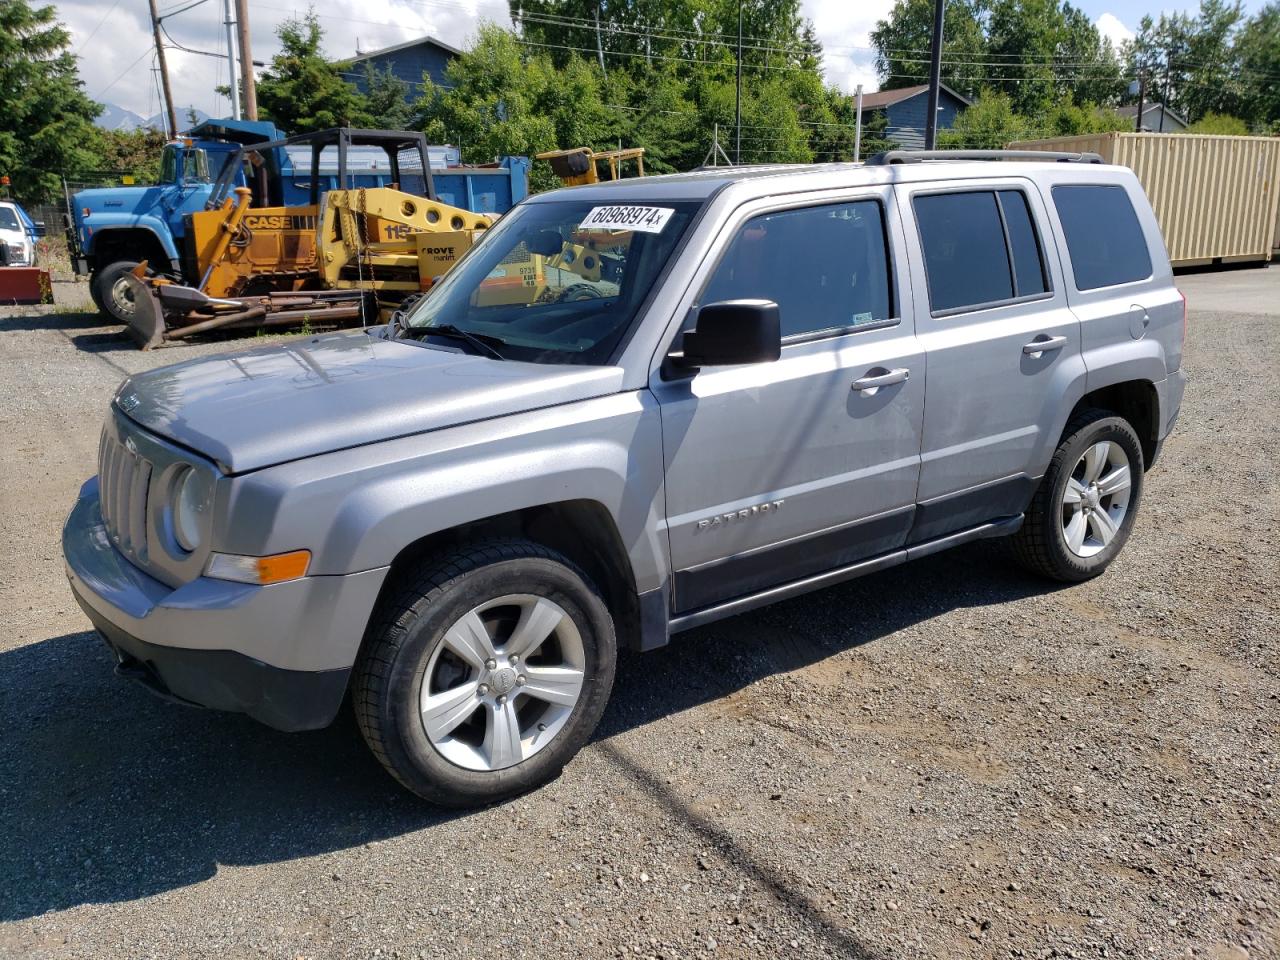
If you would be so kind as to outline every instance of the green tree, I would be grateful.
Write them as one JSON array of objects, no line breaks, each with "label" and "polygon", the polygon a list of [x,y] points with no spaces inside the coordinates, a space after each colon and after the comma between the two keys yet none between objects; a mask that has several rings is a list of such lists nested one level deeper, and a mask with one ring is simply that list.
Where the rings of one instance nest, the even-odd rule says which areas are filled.
[{"label": "green tree", "polygon": [[323,31],[313,9],[301,18],[286,20],[276,32],[282,47],[257,83],[257,99],[262,112],[279,127],[293,134],[340,126],[364,126],[368,124],[367,100],[354,85],[345,80],[343,74],[350,71],[346,65],[330,63],[321,52]]},{"label": "green tree", "polygon": [[1026,119],[1015,112],[1011,98],[1004,92],[988,90],[982,92],[975,103],[958,116],[952,128],[938,131],[938,147],[944,149],[1000,149],[1013,141],[1038,138],[1041,132]]},{"label": "green tree", "polygon": [[1236,45],[1239,56],[1239,72],[1246,91],[1242,99],[1242,115],[1259,129],[1266,129],[1280,122],[1280,0],[1273,0],[1264,6],[1247,22],[1239,33]]},{"label": "green tree", "polygon": [[389,66],[380,71],[375,69],[372,63],[366,62],[361,76],[365,98],[364,113],[370,126],[380,129],[393,130],[409,129],[413,120],[413,112],[408,99],[409,85],[393,74]]},{"label": "green tree", "polygon": [[1245,121],[1237,117],[1224,114],[1209,112],[1190,125],[1187,132],[1197,134],[1237,135],[1241,136],[1250,134],[1249,128]]},{"label": "green tree", "polygon": [[95,139],[93,121],[103,108],[85,96],[66,29],[57,20],[54,6],[31,7],[25,0],[0,0],[0,139],[0,173],[10,177],[17,196],[33,202],[47,201],[61,194],[61,175],[75,177],[98,164],[91,148]]},{"label": "green tree", "polygon": [[99,172],[115,175],[130,175],[139,183],[155,183],[159,179],[162,151],[167,139],[163,133],[150,127],[129,131],[96,129],[94,151],[98,158],[97,164]]},{"label": "green tree", "polygon": [[1113,109],[1087,103],[1076,105],[1069,96],[1051,107],[1045,116],[1042,133],[1045,137],[1058,136],[1072,136],[1110,132],[1132,131],[1134,125],[1133,120],[1123,116]]},{"label": "green tree", "polygon": [[[880,76],[882,89],[894,89],[926,83],[928,79],[934,5],[933,0],[896,0],[887,18],[878,22],[870,37],[876,52],[876,68]],[[984,14],[981,0],[955,0],[946,7],[943,52],[942,83],[969,98],[975,97],[987,79],[987,41],[982,22]]]}]

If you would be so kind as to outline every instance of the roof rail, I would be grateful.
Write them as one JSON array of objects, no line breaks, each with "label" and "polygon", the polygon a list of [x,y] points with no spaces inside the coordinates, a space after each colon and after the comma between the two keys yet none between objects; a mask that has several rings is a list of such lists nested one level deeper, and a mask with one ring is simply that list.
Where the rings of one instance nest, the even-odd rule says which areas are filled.
[{"label": "roof rail", "polygon": [[866,161],[869,165],[884,165],[910,163],[926,161],[968,160],[1015,160],[1095,163],[1100,164],[1105,161],[1099,154],[1084,152],[1077,153],[1049,151],[998,149],[964,150],[906,150],[898,149],[875,154]]}]

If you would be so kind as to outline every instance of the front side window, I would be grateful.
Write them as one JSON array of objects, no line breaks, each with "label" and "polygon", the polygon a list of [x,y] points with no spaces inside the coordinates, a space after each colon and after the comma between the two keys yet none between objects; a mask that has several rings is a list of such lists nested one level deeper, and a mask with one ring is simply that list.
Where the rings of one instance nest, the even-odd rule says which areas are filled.
[{"label": "front side window", "polygon": [[478,247],[446,274],[407,318],[408,336],[428,336],[432,328],[455,328],[493,345],[507,359],[552,363],[604,364],[621,341],[701,205],[687,201],[600,204],[569,199],[519,205],[484,233]]},{"label": "front side window", "polygon": [[1153,272],[1146,240],[1126,190],[1119,185],[1060,185],[1052,187],[1052,194],[1065,235],[1077,289],[1082,291],[1147,279]]},{"label": "front side window", "polygon": [[735,299],[766,299],[778,304],[783,337],[827,330],[848,328],[889,320],[894,312],[885,228],[881,204],[876,200],[862,200],[762,214],[747,221],[738,231],[700,297],[700,305]]},{"label": "front side window", "polygon": [[174,145],[168,145],[163,148],[160,178],[160,183],[177,183],[179,167],[178,147]]},{"label": "front side window", "polygon": [[1019,190],[987,190],[916,196],[913,203],[924,255],[931,307],[934,313],[984,307],[1020,298],[1044,295],[1049,289],[1041,249],[1025,195]]}]

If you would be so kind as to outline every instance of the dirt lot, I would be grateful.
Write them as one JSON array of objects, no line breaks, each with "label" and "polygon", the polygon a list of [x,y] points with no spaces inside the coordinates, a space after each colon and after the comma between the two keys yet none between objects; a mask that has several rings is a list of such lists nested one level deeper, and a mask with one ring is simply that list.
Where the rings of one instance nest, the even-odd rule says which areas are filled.
[{"label": "dirt lot", "polygon": [[[7,626],[0,647],[0,952],[17,957],[813,957],[1280,957],[1280,826],[1276,797],[1280,704],[1280,268],[1182,277],[1192,305],[1183,420],[1150,479],[1134,539],[1109,574],[1087,585],[1057,590],[1013,568],[999,543],[978,544],[681,636],[669,649],[622,660],[613,702],[597,738],[552,786],[509,805],[462,815],[429,810],[401,791],[368,756],[349,717],[327,732],[284,736],[240,718],[173,707],[112,676],[110,658],[68,595],[57,534],[80,481],[93,472],[99,427],[112,391],[125,373],[226,347],[218,343],[139,354],[91,315],[8,311],[0,317],[0,612]],[[84,290],[58,284],[60,299]]]}]

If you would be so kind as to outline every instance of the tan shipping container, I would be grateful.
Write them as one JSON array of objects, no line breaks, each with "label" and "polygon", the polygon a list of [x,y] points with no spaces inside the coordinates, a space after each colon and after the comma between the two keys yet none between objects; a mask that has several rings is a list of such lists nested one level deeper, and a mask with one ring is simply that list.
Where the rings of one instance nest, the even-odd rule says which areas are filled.
[{"label": "tan shipping container", "polygon": [[1280,198],[1280,138],[1183,134],[1135,133],[1110,133],[1009,143],[1009,148],[1097,153],[1108,163],[1122,164],[1134,170],[1149,198],[1162,231],[1171,262],[1178,266],[1271,259],[1273,248],[1280,247],[1280,225],[1277,221],[1277,203]]}]

